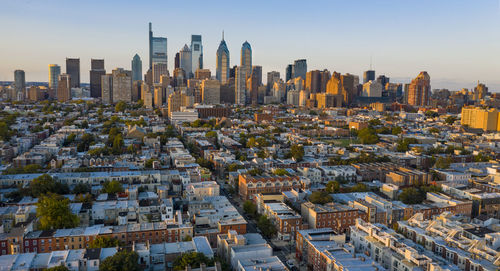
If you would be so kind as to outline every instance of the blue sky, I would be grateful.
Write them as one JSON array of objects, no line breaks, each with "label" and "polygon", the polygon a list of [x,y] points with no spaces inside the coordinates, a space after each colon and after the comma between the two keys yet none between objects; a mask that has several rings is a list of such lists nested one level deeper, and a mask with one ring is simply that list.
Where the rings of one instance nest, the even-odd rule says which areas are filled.
[{"label": "blue sky", "polygon": [[107,71],[117,67],[130,68],[130,62],[135,52],[141,56],[145,70],[148,60],[148,22],[152,22],[155,36],[168,36],[169,67],[173,68],[174,55],[185,43],[189,43],[191,34],[202,34],[205,66],[215,72],[215,54],[223,29],[231,56],[231,65],[238,65],[241,45],[247,39],[253,48],[253,65],[262,65],[264,73],[276,69],[283,77],[286,65],[299,58],[307,58],[309,69],[321,69],[361,75],[369,67],[371,55],[377,75],[384,74],[398,81],[404,81],[416,76],[422,70],[427,70],[431,77],[432,88],[447,87],[453,90],[474,86],[477,80],[484,82],[493,90],[500,90],[500,17],[499,0],[420,0],[363,0],[341,1],[334,0],[306,1],[283,0],[223,1],[116,1],[0,0],[0,80],[12,80],[14,69],[25,69],[27,81],[47,81],[48,63],[60,64],[65,71],[65,57],[81,57],[81,80],[88,83],[90,58],[104,58]]}]

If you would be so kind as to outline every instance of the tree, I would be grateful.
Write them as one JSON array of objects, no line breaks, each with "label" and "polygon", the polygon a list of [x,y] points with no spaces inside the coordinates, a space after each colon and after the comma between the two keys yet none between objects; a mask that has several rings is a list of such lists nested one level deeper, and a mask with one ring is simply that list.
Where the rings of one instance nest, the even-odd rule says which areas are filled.
[{"label": "tree", "polygon": [[198,252],[188,252],[190,253],[185,253],[175,259],[173,264],[174,270],[185,270],[188,265],[192,267],[190,268],[196,269],[194,268],[199,268],[202,263],[206,264],[206,266],[211,266],[214,264],[214,260],[209,258],[202,253]]},{"label": "tree", "polygon": [[253,217],[255,217],[257,214],[257,206],[250,200],[248,200],[244,202],[243,207],[244,212],[248,214]]},{"label": "tree", "polygon": [[425,199],[417,188],[411,187],[409,188],[407,188],[403,189],[403,190],[399,196],[399,198],[403,203],[408,204],[418,204],[422,202]]},{"label": "tree", "polygon": [[402,133],[402,128],[399,126],[394,126],[393,128],[392,126],[391,133],[394,135],[398,135]]},{"label": "tree", "polygon": [[262,232],[262,233],[265,237],[270,238],[275,235],[277,231],[273,224],[272,224],[271,220],[268,219],[267,216],[263,215],[261,216],[260,216],[257,222],[257,225]]},{"label": "tree", "polygon": [[289,175],[289,173],[286,169],[280,168],[276,169],[275,169],[273,173],[276,175],[281,176]]},{"label": "tree", "polygon": [[123,245],[123,244],[120,240],[106,236],[98,236],[97,238],[92,241],[89,245],[89,248],[99,248],[118,247]]},{"label": "tree", "polygon": [[153,163],[154,161],[158,161],[159,160],[155,158],[151,158],[147,160],[146,159],[144,167],[149,169],[153,167]]},{"label": "tree", "polygon": [[111,180],[113,181],[108,181],[103,184],[103,188],[102,191],[103,193],[114,194],[125,191],[124,190],[122,185],[119,181],[115,180]]},{"label": "tree", "polygon": [[235,163],[233,163],[227,166],[227,171],[231,172],[236,171],[239,169],[245,168],[243,166]]},{"label": "tree", "polygon": [[357,184],[350,189],[350,192],[365,192],[369,191],[368,187],[364,184],[363,183],[359,183]]},{"label": "tree", "polygon": [[1,122],[0,123],[0,140],[7,141],[9,140],[12,134],[12,133],[8,125],[3,121]]},{"label": "tree", "polygon": [[87,184],[80,183],[76,185],[75,186],[72,191],[73,194],[83,194],[90,193],[91,191],[90,186]]},{"label": "tree", "polygon": [[36,205],[37,205],[36,214],[39,219],[40,226],[39,228],[43,230],[57,229],[68,228],[73,228],[79,225],[79,220],[77,216],[71,212],[69,199],[65,198],[62,196],[50,192],[40,197]]},{"label": "tree", "polygon": [[450,125],[451,125],[458,119],[454,116],[449,116],[445,119],[445,123],[449,124]]},{"label": "tree", "polygon": [[402,140],[398,141],[396,149],[399,152],[405,152],[409,150],[409,145],[412,144],[417,144],[418,142],[419,141],[415,138],[405,138]]},{"label": "tree", "polygon": [[260,158],[265,159],[263,158],[267,158],[267,154],[265,150],[261,149],[257,152],[257,157]]},{"label": "tree", "polygon": [[309,201],[316,204],[323,204],[334,201],[333,200],[333,198],[325,191],[315,191],[314,193],[313,191],[309,197]]},{"label": "tree", "polygon": [[142,269],[138,262],[139,258],[137,252],[133,251],[125,250],[125,249],[118,252],[114,255],[106,258],[101,263],[99,267],[99,271],[116,271],[120,270],[127,271],[138,271],[142,270]]},{"label": "tree", "polygon": [[48,193],[65,194],[69,193],[69,189],[67,185],[56,181],[48,174],[44,174],[32,180],[29,188],[31,196],[35,197],[39,197],[41,195]]},{"label": "tree", "polygon": [[121,134],[119,134],[114,137],[112,149],[113,154],[118,155],[122,153],[123,145],[124,145],[124,141]]},{"label": "tree", "polygon": [[217,132],[215,131],[208,131],[205,135],[205,137],[209,138],[213,138],[217,139]]},{"label": "tree", "polygon": [[123,101],[121,101],[117,103],[115,107],[115,112],[124,112],[126,110],[127,106],[127,104]]},{"label": "tree", "polygon": [[290,149],[291,156],[297,161],[302,161],[304,154],[304,149],[303,145],[293,144]]},{"label": "tree", "polygon": [[337,181],[329,181],[326,185],[326,191],[329,193],[338,193],[340,190],[340,183]]},{"label": "tree", "polygon": [[361,129],[358,133],[358,136],[361,141],[362,144],[375,144],[379,142],[379,138],[376,132],[373,128],[369,127]]},{"label": "tree", "polygon": [[450,157],[446,157],[439,156],[437,159],[435,164],[434,167],[441,169],[445,169],[449,168],[449,167],[452,162],[452,158]]},{"label": "tree", "polygon": [[433,134],[439,134],[440,132],[440,130],[439,129],[435,127],[432,127],[428,129],[429,132]]},{"label": "tree", "polygon": [[62,265],[58,265],[60,266],[57,266],[45,269],[47,271],[69,271],[69,270],[66,266]]}]

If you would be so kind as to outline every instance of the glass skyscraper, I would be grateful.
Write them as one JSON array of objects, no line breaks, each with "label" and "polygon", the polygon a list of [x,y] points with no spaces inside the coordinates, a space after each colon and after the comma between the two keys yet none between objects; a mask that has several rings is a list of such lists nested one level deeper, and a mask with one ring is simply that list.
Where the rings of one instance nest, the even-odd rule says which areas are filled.
[{"label": "glass skyscraper", "polygon": [[132,79],[133,81],[142,80],[142,63],[141,59],[138,54],[135,54],[133,58],[131,63],[132,73]]},{"label": "glass skyscraper", "polygon": [[224,33],[216,54],[216,77],[221,83],[222,84],[226,84],[229,78],[229,69],[230,69],[229,65],[230,57],[228,48],[224,39]]},{"label": "glass skyscraper", "polygon": [[165,37],[154,37],[153,34],[152,29],[152,25],[153,24],[149,23],[149,48],[150,52],[149,59],[150,63],[149,68],[152,69],[153,64],[156,63],[162,63],[167,64],[167,38]]},{"label": "glass skyscraper", "polygon": [[49,88],[53,90],[57,90],[58,80],[59,76],[61,73],[61,68],[59,65],[55,64],[49,64]]},{"label": "glass skyscraper", "polygon": [[203,52],[202,39],[201,35],[192,35],[191,38],[191,44],[192,64],[192,70],[193,74],[199,69],[203,69]]},{"label": "glass skyscraper", "polygon": [[240,65],[244,70],[245,74],[245,78],[249,77],[252,71],[252,50],[250,44],[246,41],[245,41],[242,46],[241,51]]}]

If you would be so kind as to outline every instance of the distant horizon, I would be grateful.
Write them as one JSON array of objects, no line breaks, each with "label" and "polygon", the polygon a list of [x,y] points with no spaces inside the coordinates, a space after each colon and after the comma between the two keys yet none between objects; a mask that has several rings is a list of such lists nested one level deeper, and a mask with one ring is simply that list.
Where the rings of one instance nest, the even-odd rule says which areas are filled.
[{"label": "distant horizon", "polygon": [[[168,37],[168,67],[172,75],[175,55],[185,43],[189,45],[191,34],[202,34],[204,64],[215,76],[215,53],[221,39],[223,29],[230,54],[230,66],[239,65],[241,44],[246,40],[252,45],[253,65],[263,66],[263,82],[269,71],[278,71],[284,80],[286,66],[297,59],[307,58],[308,70],[327,70],[358,75],[362,82],[362,73],[370,68],[370,58],[377,76],[383,74],[398,83],[407,83],[425,69],[430,75],[432,89],[448,88],[451,92],[465,88],[472,89],[479,81],[487,86],[490,92],[500,92],[500,57],[497,52],[500,45],[499,27],[500,23],[499,1],[490,0],[478,2],[461,0],[455,1],[448,0],[438,1],[424,0],[418,2],[387,0],[376,3],[367,0],[343,1],[319,1],[305,4],[301,1],[257,1],[246,3],[192,1],[180,4],[151,1],[146,4],[129,1],[100,1],[70,2],[54,0],[45,3],[22,0],[2,3],[0,23],[17,27],[6,27],[1,35],[7,38],[0,44],[0,81],[13,81],[15,69],[25,70],[27,82],[46,82],[48,78],[48,64],[59,64],[64,74],[66,57],[80,58],[81,82],[89,82],[90,58],[104,58],[107,73],[118,67],[130,69],[132,57],[137,53],[143,62],[143,75],[148,69],[148,23],[152,22],[154,36]],[[38,14],[58,14],[41,18]]]}]

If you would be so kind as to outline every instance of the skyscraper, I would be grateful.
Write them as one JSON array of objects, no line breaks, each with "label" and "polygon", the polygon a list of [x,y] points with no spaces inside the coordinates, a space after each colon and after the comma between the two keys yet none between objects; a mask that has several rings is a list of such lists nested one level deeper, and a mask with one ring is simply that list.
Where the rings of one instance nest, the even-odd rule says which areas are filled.
[{"label": "skyscraper", "polygon": [[138,54],[135,54],[133,58],[131,63],[132,73],[132,79],[133,81],[137,81],[142,79],[142,63],[141,59]]},{"label": "skyscraper", "polygon": [[91,59],[90,81],[90,93],[91,97],[96,98],[102,97],[101,96],[101,77],[106,74],[104,63],[104,59]]},{"label": "skyscraper", "polygon": [[368,70],[364,72],[363,79],[363,83],[366,83],[371,80],[374,81],[375,79],[375,71],[373,70]]},{"label": "skyscraper", "polygon": [[430,92],[430,77],[426,71],[422,71],[415,79],[413,79],[408,88],[408,104],[415,106],[426,106],[429,104]]},{"label": "skyscraper", "polygon": [[152,69],[154,63],[161,63],[168,64],[167,60],[167,38],[165,37],[154,37],[153,34],[152,29],[152,25],[153,24],[149,23],[149,68]]},{"label": "skyscraper", "polygon": [[180,54],[178,51],[175,55],[174,64],[174,69],[176,69],[180,67]]},{"label": "skyscraper", "polygon": [[275,82],[278,82],[280,79],[280,73],[276,71],[272,71],[267,73],[267,89],[268,91],[273,88]]},{"label": "skyscraper", "polygon": [[241,52],[240,63],[240,67],[245,70],[247,79],[249,77],[251,72],[252,72],[252,50],[250,45],[246,40],[242,45]]},{"label": "skyscraper", "polygon": [[205,104],[220,104],[220,90],[221,86],[219,81],[217,80],[216,80],[207,79],[202,81],[201,85],[202,97],[202,102]]},{"label": "skyscraper", "polygon": [[245,76],[246,74],[244,69],[240,67],[236,67],[236,72],[235,70],[236,75],[235,80],[235,104],[244,105],[245,105],[246,99],[246,78]]},{"label": "skyscraper", "polygon": [[247,90],[247,94],[249,94],[246,98],[248,103],[250,103],[253,105],[257,105],[258,103],[258,90],[259,86],[258,81],[258,74],[256,73],[252,73],[250,77],[247,80],[247,84],[246,88]]},{"label": "skyscraper", "polygon": [[287,82],[294,77],[294,66],[292,64],[288,64],[290,65],[287,65],[286,69],[286,73],[285,82]]},{"label": "skyscraper", "polygon": [[101,99],[102,103],[107,104],[113,103],[113,75],[111,74],[106,74],[102,76],[101,77]]},{"label": "skyscraper", "polygon": [[163,75],[167,75],[169,74],[166,63],[154,63],[153,66],[153,83],[160,83],[161,77]]},{"label": "skyscraper", "polygon": [[321,72],[318,70],[313,70],[306,73],[305,84],[305,90],[311,93],[314,93],[321,92]]},{"label": "skyscraper", "polygon": [[71,88],[72,82],[71,75],[67,74],[61,74],[58,79],[58,86],[56,96],[58,101],[61,102],[65,102],[71,99]]},{"label": "skyscraper", "polygon": [[71,87],[79,88],[80,86],[80,59],[78,58],[66,58],[66,74],[70,75],[71,77]]},{"label": "skyscraper", "polygon": [[132,100],[132,72],[121,68],[117,68],[112,71],[113,80],[112,97],[112,102],[115,103],[120,102],[118,101],[131,102]]},{"label": "skyscraper", "polygon": [[55,64],[49,64],[49,84],[49,88],[55,91],[56,89],[57,91],[57,85],[59,76],[61,73],[61,69],[59,65]]},{"label": "skyscraper", "polygon": [[192,63],[191,68],[192,66],[192,72],[194,73],[199,69],[203,69],[203,52],[202,39],[201,35],[192,35],[191,38],[191,48],[190,46],[192,57]]},{"label": "skyscraper", "polygon": [[294,78],[298,77],[302,77],[303,80],[305,80],[307,71],[307,64],[306,59],[298,59],[300,60],[295,60],[294,65],[293,71],[294,73]]},{"label": "skyscraper", "polygon": [[255,75],[258,87],[262,85],[262,66],[252,66],[251,73]]},{"label": "skyscraper", "polygon": [[26,86],[25,75],[25,74],[24,70],[15,70],[14,73],[14,84],[17,94],[19,98],[19,93],[20,93],[24,94]]},{"label": "skyscraper", "polygon": [[230,67],[229,65],[230,57],[228,48],[224,39],[224,33],[223,33],[221,42],[217,50],[216,57],[216,79],[220,81],[222,85],[223,84],[226,84],[228,80],[229,76],[229,71]]},{"label": "skyscraper", "polygon": [[192,52],[190,48],[189,48],[186,43],[183,48],[180,50],[179,55],[179,64],[180,68],[184,70],[186,74],[187,79],[193,78],[192,77],[193,73],[192,64]]}]

